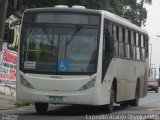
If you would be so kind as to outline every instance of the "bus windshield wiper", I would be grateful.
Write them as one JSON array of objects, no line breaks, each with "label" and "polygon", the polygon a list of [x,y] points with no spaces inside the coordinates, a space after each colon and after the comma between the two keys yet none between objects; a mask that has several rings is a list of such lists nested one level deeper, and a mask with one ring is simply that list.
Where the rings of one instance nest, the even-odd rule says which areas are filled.
[{"label": "bus windshield wiper", "polygon": [[68,39],[66,44],[69,45],[74,39],[79,32],[83,27],[84,26],[81,26],[77,25],[75,30],[69,39]]}]

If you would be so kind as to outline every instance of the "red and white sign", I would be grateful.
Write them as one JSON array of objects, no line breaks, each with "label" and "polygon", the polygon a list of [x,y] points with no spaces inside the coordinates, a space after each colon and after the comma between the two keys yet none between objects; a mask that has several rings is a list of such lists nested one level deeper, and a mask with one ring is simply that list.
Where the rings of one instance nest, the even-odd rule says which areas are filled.
[{"label": "red and white sign", "polygon": [[16,65],[17,53],[7,49],[3,49],[1,54],[0,69],[0,83],[2,84],[13,85],[11,86],[16,85]]}]

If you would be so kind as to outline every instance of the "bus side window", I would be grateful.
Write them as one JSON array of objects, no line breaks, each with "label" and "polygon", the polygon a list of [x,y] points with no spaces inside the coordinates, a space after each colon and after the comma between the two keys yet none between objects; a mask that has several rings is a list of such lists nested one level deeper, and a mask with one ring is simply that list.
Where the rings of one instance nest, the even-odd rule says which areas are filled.
[{"label": "bus side window", "polygon": [[148,58],[148,54],[149,54],[148,50],[149,46],[148,41],[148,36],[145,36],[144,44],[145,46],[144,45],[145,49],[145,58]]},{"label": "bus side window", "polygon": [[124,40],[125,44],[125,57],[126,59],[130,59],[130,47],[131,37],[131,33],[126,27],[125,32],[125,42]]},{"label": "bus side window", "polygon": [[118,57],[118,53],[119,49],[118,51],[119,46],[118,48],[119,44],[117,38],[117,34],[118,36],[117,32],[117,28],[115,24],[113,24],[112,27],[113,38],[114,44],[114,57]]},{"label": "bus side window", "polygon": [[135,52],[136,38],[136,32],[134,32],[130,30],[129,32],[131,33],[129,33],[131,38],[130,39],[130,43],[131,49],[130,47],[131,52],[130,50],[131,59],[134,60],[135,60]]},{"label": "bus side window", "polygon": [[141,34],[137,33],[136,36],[136,60],[141,60],[140,48]]},{"label": "bus side window", "polygon": [[[125,36],[124,38],[125,34],[125,30],[123,30],[122,26],[119,26],[119,57],[124,58],[124,46]],[[124,33],[123,34],[123,32],[124,32]]]},{"label": "bus side window", "polygon": [[144,42],[145,38],[143,34],[141,37],[141,60],[144,61],[145,61],[145,48],[144,45],[145,47]]},{"label": "bus side window", "polygon": [[112,25],[109,21],[105,20],[104,25],[104,47],[103,45],[104,49],[104,53],[106,58],[107,57],[107,53],[108,54],[112,52],[113,52],[113,46],[112,33]]},{"label": "bus side window", "polygon": [[102,81],[103,81],[105,74],[107,70],[109,64],[113,55],[112,56],[113,50],[113,46],[112,31],[112,25],[110,21],[106,20],[104,20],[104,29],[103,34],[104,32],[103,43],[103,58],[102,65],[103,63],[102,72]]}]

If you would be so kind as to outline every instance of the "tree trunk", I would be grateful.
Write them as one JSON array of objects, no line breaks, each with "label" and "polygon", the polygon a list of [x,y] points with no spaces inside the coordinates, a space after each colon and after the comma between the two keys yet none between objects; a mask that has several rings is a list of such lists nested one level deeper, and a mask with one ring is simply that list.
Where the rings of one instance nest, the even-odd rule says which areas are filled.
[{"label": "tree trunk", "polygon": [[8,0],[0,0],[0,52],[2,50],[3,40],[4,35],[5,23],[6,16],[7,10]]},{"label": "tree trunk", "polygon": [[139,19],[140,17],[139,25],[141,28],[143,17],[142,19],[143,10],[144,0],[141,0],[141,6],[140,11],[140,15]]},{"label": "tree trunk", "polygon": [[111,0],[105,0],[105,10],[108,11],[109,11],[110,1]]}]

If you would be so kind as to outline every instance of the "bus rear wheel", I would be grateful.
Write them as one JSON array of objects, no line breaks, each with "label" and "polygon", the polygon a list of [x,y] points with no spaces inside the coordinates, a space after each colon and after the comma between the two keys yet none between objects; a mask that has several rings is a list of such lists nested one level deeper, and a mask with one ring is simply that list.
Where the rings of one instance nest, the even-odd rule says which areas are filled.
[{"label": "bus rear wheel", "polygon": [[125,101],[119,104],[121,105],[119,106],[126,107],[130,104],[129,103],[128,101]]},{"label": "bus rear wheel", "polygon": [[39,113],[46,113],[48,108],[48,103],[40,103],[36,102],[35,104],[35,108],[38,114]]},{"label": "bus rear wheel", "polygon": [[159,92],[159,88],[157,87],[158,88],[154,91],[157,93]]},{"label": "bus rear wheel", "polygon": [[138,106],[139,102],[140,95],[138,94],[140,93],[139,88],[139,81],[138,84],[136,86],[135,99],[129,101],[129,105],[134,106]]}]

